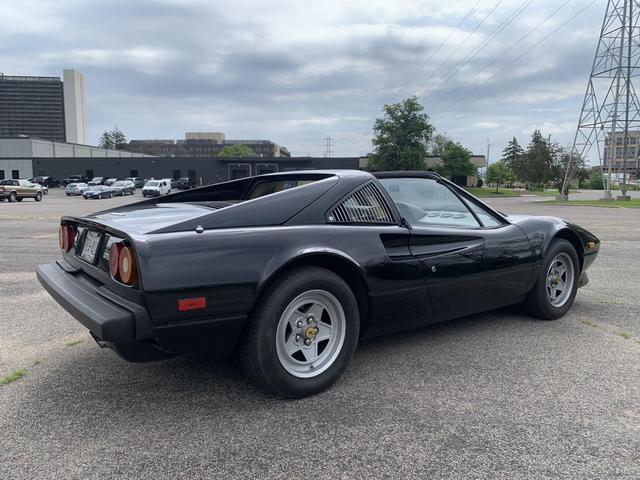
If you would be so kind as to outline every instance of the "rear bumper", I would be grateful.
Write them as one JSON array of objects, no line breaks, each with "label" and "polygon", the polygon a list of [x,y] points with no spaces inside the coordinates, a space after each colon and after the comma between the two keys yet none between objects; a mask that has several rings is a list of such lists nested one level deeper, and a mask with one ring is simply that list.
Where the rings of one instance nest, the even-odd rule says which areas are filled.
[{"label": "rear bumper", "polygon": [[100,346],[111,348],[126,360],[135,362],[156,360],[167,356],[167,353],[160,350],[152,343],[153,329],[149,315],[145,308],[118,296],[83,273],[76,271],[69,265],[62,262],[38,266],[36,271],[38,279],[43,286],[60,305],[89,330]]}]

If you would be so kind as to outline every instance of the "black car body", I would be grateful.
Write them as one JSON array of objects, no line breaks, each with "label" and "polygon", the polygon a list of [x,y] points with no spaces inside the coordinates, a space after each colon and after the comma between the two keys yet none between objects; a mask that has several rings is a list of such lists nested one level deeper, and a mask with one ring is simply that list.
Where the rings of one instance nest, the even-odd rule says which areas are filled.
[{"label": "black car body", "polygon": [[[335,353],[336,362],[312,379],[304,372],[289,375],[270,359],[274,351],[264,327],[284,313],[269,313],[280,300],[281,290],[308,284],[310,292],[333,292],[322,297],[315,317],[307,311],[294,326],[295,341],[310,347],[331,321],[331,311],[336,314],[335,326],[346,325],[340,335],[342,344],[354,350],[357,338],[389,333],[527,301],[532,302],[533,314],[551,319],[563,315],[574,299],[556,310],[540,310],[531,295],[554,288],[564,274],[550,263],[549,255],[557,255],[574,269],[564,277],[574,290],[586,282],[586,272],[598,253],[599,239],[582,228],[552,217],[510,217],[500,214],[455,185],[430,172],[394,172],[375,174],[345,170],[281,173],[241,179],[159,197],[80,218],[63,216],[61,230],[62,257],[57,263],[38,266],[38,279],[57,301],[90,330],[95,339],[131,361],[146,360],[177,353],[204,351],[225,355],[239,348],[247,352],[248,374],[271,390],[284,395],[305,396],[329,387],[345,367],[350,354]],[[120,279],[123,267],[129,275],[134,264],[135,278]],[[283,335],[291,342],[291,327],[287,325]],[[117,268],[126,247],[128,259]],[[319,340],[314,354],[320,358]]]},{"label": "black car body", "polygon": [[71,175],[68,177],[62,180],[62,186],[65,186],[71,183],[87,183],[88,178],[84,175],[78,175],[80,174],[76,175]]},{"label": "black car body", "polygon": [[54,177],[48,176],[38,176],[29,180],[47,188],[57,188],[61,186],[61,182]]},{"label": "black car body", "polygon": [[197,187],[197,183],[195,179],[184,177],[186,178],[181,178],[177,180],[176,187],[177,189],[182,190],[187,190],[192,189]]},{"label": "black car body", "polygon": [[139,177],[127,177],[125,180],[133,182],[136,189],[139,188],[143,188],[146,181],[143,178]]},{"label": "black car body", "polygon": [[110,187],[103,185],[94,185],[81,193],[84,199],[100,199],[111,198],[114,196],[114,192]]},{"label": "black car body", "polygon": [[86,182],[90,186],[104,185],[105,183],[108,179],[108,177],[93,177],[90,181]]}]

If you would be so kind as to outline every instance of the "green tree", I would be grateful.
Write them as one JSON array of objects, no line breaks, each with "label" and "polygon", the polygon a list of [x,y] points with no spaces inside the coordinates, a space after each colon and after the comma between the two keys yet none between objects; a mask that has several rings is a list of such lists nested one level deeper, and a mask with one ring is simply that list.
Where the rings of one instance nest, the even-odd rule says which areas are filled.
[{"label": "green tree", "polygon": [[587,188],[598,190],[602,190],[604,187],[604,176],[601,168],[599,167],[591,170],[588,177]]},{"label": "green tree", "polygon": [[109,149],[124,150],[128,150],[128,145],[127,140],[125,134],[116,126],[111,130],[105,130],[101,135],[99,139],[98,146],[102,148]]},{"label": "green tree", "polygon": [[441,134],[437,133],[433,137],[429,145],[429,154],[435,156],[441,156],[445,150],[453,141],[450,137],[445,134]]},{"label": "green tree", "polygon": [[114,147],[113,140],[111,134],[108,130],[105,130],[101,135],[98,142],[98,146],[105,149],[113,149]]},{"label": "green tree", "polygon": [[498,161],[488,166],[486,174],[486,182],[490,184],[495,184],[496,188],[496,192],[498,192],[500,185],[504,185],[513,181],[513,173],[509,165],[504,161]]},{"label": "green tree", "polygon": [[[570,183],[586,166],[584,160],[579,156],[571,156],[568,151],[557,144],[550,145],[550,157],[548,167],[545,174],[545,183],[551,184],[561,195],[570,160],[572,165],[573,175],[568,179]],[[568,194],[569,187],[568,185],[565,194]]]},{"label": "green tree", "polygon": [[228,145],[222,148],[218,155],[220,157],[251,157],[256,155],[251,148],[246,145],[240,144],[236,144],[234,145]]},{"label": "green tree", "polygon": [[513,138],[508,144],[505,148],[502,153],[502,160],[508,165],[510,169],[514,172],[519,168],[523,161],[524,157],[524,151],[518,142],[517,138],[513,136]]},{"label": "green tree", "polygon": [[438,165],[437,170],[440,174],[453,180],[457,177],[473,175],[476,170],[475,166],[470,161],[472,153],[467,149],[458,143],[450,143],[441,156],[442,161],[440,165]]},{"label": "green tree", "polygon": [[423,112],[424,108],[414,96],[395,104],[387,104],[383,106],[384,117],[376,119],[373,129],[375,137],[371,140],[375,150],[370,159],[371,168],[377,170],[416,170],[425,168],[426,146],[430,142],[434,128],[429,122],[429,116]]},{"label": "green tree", "polygon": [[125,135],[116,125],[111,132],[111,136],[115,150],[128,150],[128,145],[127,140]]},{"label": "green tree", "polygon": [[528,188],[540,188],[549,179],[550,175],[549,169],[552,161],[552,151],[548,141],[546,141],[539,130],[534,130],[531,140],[521,161],[512,167],[514,173],[517,178],[528,184]]}]

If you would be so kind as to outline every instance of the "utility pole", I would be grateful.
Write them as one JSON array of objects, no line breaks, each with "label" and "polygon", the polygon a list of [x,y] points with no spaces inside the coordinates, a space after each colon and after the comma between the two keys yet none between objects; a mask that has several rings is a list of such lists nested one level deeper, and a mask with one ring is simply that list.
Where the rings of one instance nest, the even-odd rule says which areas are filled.
[{"label": "utility pole", "polygon": [[324,157],[333,157],[334,149],[333,143],[333,139],[329,136],[324,139]]},{"label": "utility pole", "polygon": [[640,103],[632,81],[640,75],[640,0],[608,0],[597,49],[589,78],[560,196],[561,199],[567,199],[571,181],[576,175],[579,159],[585,159],[595,145],[597,151],[600,168],[606,173],[604,184],[605,191],[603,200],[613,200],[611,189],[613,177],[622,175],[621,194],[617,200],[629,200],[627,195],[629,168],[638,175],[640,167],[637,161],[640,147],[636,142],[640,135]]},{"label": "utility pole", "polygon": [[492,145],[490,142],[490,139],[487,139],[487,150],[486,165],[487,171],[490,164],[490,149]]}]

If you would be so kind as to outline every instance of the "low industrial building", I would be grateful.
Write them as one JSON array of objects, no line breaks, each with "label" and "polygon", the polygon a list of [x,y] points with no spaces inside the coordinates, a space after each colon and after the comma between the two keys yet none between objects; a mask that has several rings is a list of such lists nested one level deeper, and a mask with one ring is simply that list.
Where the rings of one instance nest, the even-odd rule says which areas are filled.
[{"label": "low industrial building", "polygon": [[13,139],[0,139],[0,179],[9,178],[30,178],[34,176],[51,176],[61,179],[74,174],[87,176],[162,178],[181,178],[188,177],[194,179],[199,183],[206,184],[273,172],[314,169],[357,169],[362,167],[364,159],[357,157],[330,158],[320,157],[219,157],[215,156],[203,157],[192,156],[176,157],[156,156],[119,150],[110,150],[84,145],[53,142],[31,138],[15,138]]},{"label": "low industrial building", "polygon": [[291,157],[288,149],[269,140],[227,140],[224,132],[187,132],[184,139],[172,140],[155,139],[151,140],[130,140],[129,145],[130,152],[142,153],[166,157],[189,157],[204,158],[217,156],[225,146],[244,145],[250,148],[257,157]]},{"label": "low industrial building", "polygon": [[[51,176],[62,179],[72,175],[83,175],[87,177],[101,176],[122,178],[129,177],[158,178],[191,178],[199,184],[208,184],[262,174],[298,170],[323,169],[367,169],[368,159],[364,157],[275,157],[256,156],[248,157],[188,156],[157,156],[120,150],[112,150],[84,145],[54,142],[32,138],[14,138],[12,139],[0,139],[0,179],[9,178],[30,178],[36,176]],[[475,186],[476,176],[456,178],[457,184]],[[478,168],[486,166],[485,156],[472,156],[472,162]],[[433,168],[442,160],[438,157],[427,157],[427,168]]]}]

